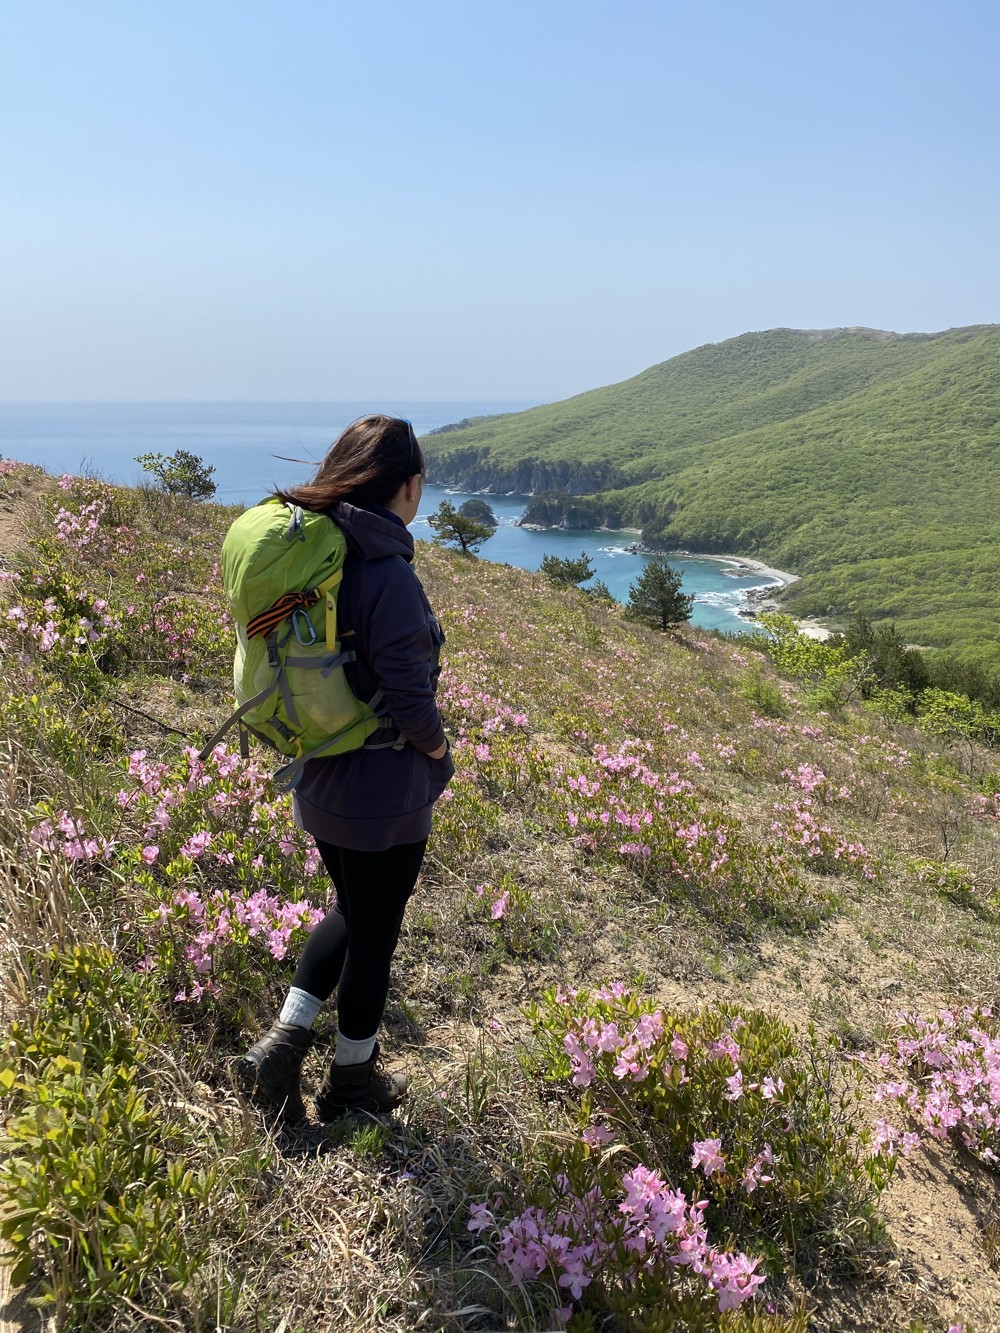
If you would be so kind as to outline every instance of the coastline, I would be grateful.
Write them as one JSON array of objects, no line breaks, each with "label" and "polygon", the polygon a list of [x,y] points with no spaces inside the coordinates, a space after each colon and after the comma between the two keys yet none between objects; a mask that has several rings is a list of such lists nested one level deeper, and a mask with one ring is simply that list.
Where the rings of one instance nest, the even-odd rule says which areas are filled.
[{"label": "coastline", "polygon": [[[782,611],[780,603],[767,592],[770,587],[784,588],[799,580],[801,576],[777,569],[753,558],[736,555],[720,554],[709,555],[685,550],[679,550],[667,553],[684,557],[724,562],[749,573],[759,573],[772,578],[777,582],[755,588],[747,589],[744,594],[745,607],[738,612],[740,618],[752,622],[756,617],[758,611]],[[804,619],[793,618],[796,627],[800,634],[820,642],[827,641],[833,632],[814,617]]]},{"label": "coastline", "polygon": [[[748,627],[764,612],[787,614],[779,599],[782,591],[800,579],[800,575],[774,567],[756,558],[733,553],[708,553],[679,547],[657,552],[642,544],[642,529],[635,527],[602,527],[587,531],[614,534],[621,537],[636,539],[624,548],[646,556],[658,553],[671,557],[696,561],[713,562],[725,568],[722,572],[742,579],[758,574],[767,581],[740,589],[739,605],[731,612]],[[802,619],[791,617],[797,629],[804,636],[820,641],[830,638],[833,631],[814,617]],[[569,531],[560,525],[527,523],[517,519],[516,526],[532,532]]]},{"label": "coastline", "polygon": [[774,568],[757,559],[733,554],[709,554],[679,549],[667,552],[668,555],[674,555],[686,558],[717,561],[736,566],[748,572],[764,574],[774,579],[779,586],[787,586],[799,580],[801,576]]}]

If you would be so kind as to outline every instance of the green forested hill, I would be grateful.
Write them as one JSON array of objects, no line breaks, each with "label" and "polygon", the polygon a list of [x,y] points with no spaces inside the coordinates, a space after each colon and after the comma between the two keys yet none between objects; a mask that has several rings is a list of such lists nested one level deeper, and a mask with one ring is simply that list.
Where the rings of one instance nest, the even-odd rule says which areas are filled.
[{"label": "green forested hill", "polygon": [[789,610],[835,618],[856,611],[894,619],[907,638],[999,665],[1000,656],[1000,326],[978,326],[928,335],[900,335],[865,329],[813,331],[773,330],[695,349],[623,382],[567,400],[425,438],[431,479],[468,488],[534,493],[528,520],[569,526],[641,526],[646,540],[667,547],[757,555],[804,576],[785,594]]}]

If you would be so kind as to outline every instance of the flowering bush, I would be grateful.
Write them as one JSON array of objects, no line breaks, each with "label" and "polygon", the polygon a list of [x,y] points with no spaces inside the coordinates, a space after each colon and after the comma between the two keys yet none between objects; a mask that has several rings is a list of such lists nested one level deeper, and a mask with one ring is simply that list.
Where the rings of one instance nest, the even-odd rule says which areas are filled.
[{"label": "flowering bush", "polygon": [[[726,913],[782,916],[791,909],[800,914],[807,889],[778,849],[754,842],[734,819],[702,804],[691,781],[676,770],[663,775],[648,765],[649,743],[627,741],[613,751],[603,744],[595,746],[591,760],[578,766],[583,772],[570,773],[557,768],[553,791],[562,808],[562,822],[577,847],[586,852],[635,865],[644,879],[655,878],[683,885],[683,891]],[[697,772],[705,769],[700,755],[693,751],[686,756],[687,767]]]},{"label": "flowering bush", "polygon": [[3,617],[9,627],[16,631],[25,647],[29,646],[49,657],[54,668],[72,672],[88,684],[98,684],[103,674],[115,669],[121,662],[123,645],[122,618],[111,611],[105,599],[88,595],[80,586],[66,580],[56,583],[36,580],[34,589],[22,582],[19,603],[7,607]]},{"label": "flowering bush", "polygon": [[[559,1291],[595,1312],[624,1300],[634,1312],[647,1307],[653,1281],[658,1304],[679,1314],[693,1300],[726,1311],[750,1298],[767,1272],[776,1278],[794,1266],[861,1268],[884,1244],[874,1201],[890,1177],[895,1158],[870,1147],[870,1134],[860,1120],[861,1086],[856,1074],[838,1085],[833,1053],[812,1034],[801,1036],[767,1014],[724,1006],[692,1014],[669,1012],[617,985],[594,992],[556,990],[530,1011],[537,1039],[539,1068],[559,1089],[578,1134],[540,1142],[531,1174],[529,1204],[505,1224],[493,1209],[473,1208],[473,1225],[494,1226],[499,1258],[517,1280],[548,1277]],[[721,1246],[709,1242],[709,1229],[723,1238]]]},{"label": "flowering bush", "polygon": [[795,847],[816,869],[831,873],[844,873],[857,872],[865,880],[875,880],[878,875],[877,862],[865,846],[859,842],[851,842],[816,815],[811,796],[804,796],[786,805],[779,804],[774,807],[776,817],[771,824],[772,830],[790,846]]},{"label": "flowering bush", "polygon": [[30,838],[42,850],[75,862],[108,862],[132,889],[123,910],[123,929],[132,934],[140,970],[160,976],[173,1000],[197,1002],[208,994],[240,1007],[265,988],[276,964],[300,944],[325,913],[330,884],[323,872],[311,897],[304,896],[321,863],[315,844],[292,824],[288,798],[271,799],[269,780],[262,767],[219,744],[204,763],[193,749],[185,750],[173,764],[152,760],[144,749],[129,754],[124,784],[117,793],[118,821],[104,833],[87,827],[79,814],[41,807]]},{"label": "flowering bush", "polygon": [[1000,821],[1000,792],[995,792],[990,794],[978,795],[973,799],[973,813],[980,818]]},{"label": "flowering bush", "polygon": [[[657,1308],[661,1318],[683,1316],[692,1322],[685,1327],[718,1328],[716,1314],[736,1310],[752,1298],[765,1279],[758,1271],[759,1260],[712,1246],[703,1219],[708,1201],[688,1199],[682,1191],[671,1189],[661,1177],[641,1164],[623,1173],[609,1168],[583,1196],[575,1192],[568,1175],[557,1175],[545,1204],[528,1206],[516,1217],[499,1227],[486,1203],[472,1205],[468,1230],[497,1235],[498,1258],[516,1283],[547,1278],[555,1280],[554,1298],[580,1303],[593,1284],[586,1299],[633,1316],[644,1309]],[[559,1323],[586,1327],[582,1320],[573,1321],[573,1304],[557,1306],[553,1315]],[[772,1320],[762,1326],[789,1330],[805,1326],[797,1320]],[[727,1327],[748,1327],[741,1319]]]},{"label": "flowering bush", "polygon": [[878,1122],[878,1137],[890,1152],[901,1145],[904,1151],[912,1151],[922,1133],[939,1140],[954,1138],[983,1163],[996,1167],[1000,1162],[1000,1024],[990,1008],[965,1007],[957,1011],[945,1009],[928,1019],[915,1012],[900,1013],[893,1024],[894,1050],[878,1057],[878,1069],[894,1072],[897,1076],[879,1083],[874,1100],[904,1106],[917,1124],[919,1133],[902,1134],[886,1121]]}]

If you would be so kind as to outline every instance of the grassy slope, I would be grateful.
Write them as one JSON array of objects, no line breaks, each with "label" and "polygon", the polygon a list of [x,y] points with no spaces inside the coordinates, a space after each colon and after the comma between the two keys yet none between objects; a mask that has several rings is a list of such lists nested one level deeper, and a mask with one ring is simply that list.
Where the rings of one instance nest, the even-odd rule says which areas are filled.
[{"label": "grassy slope", "polygon": [[1000,661],[1000,608],[994,592],[1000,572],[1000,434],[1000,329],[985,326],[918,338],[851,330],[832,335],[783,330],[748,335],[687,353],[617,385],[425,441],[434,478],[510,490],[512,482],[597,496],[598,511],[615,522],[642,524],[649,535],[687,549],[752,553],[805,576],[787,593],[788,607],[799,613],[838,616],[857,609],[894,618],[910,639]]},{"label": "grassy slope", "polygon": [[[620,977],[681,1008],[728,1000],[759,1006],[858,1048],[878,1049],[889,1009],[996,998],[1000,824],[975,815],[986,772],[999,780],[995,755],[943,749],[920,734],[855,712],[816,717],[790,682],[779,682],[784,719],[758,717],[748,701],[773,674],[753,648],[691,633],[676,641],[639,630],[575,592],[555,594],[536,576],[421,547],[418,567],[449,636],[441,702],[456,736],[457,783],[440,811],[421,886],[405,921],[387,1017],[387,1047],[413,1074],[411,1104],[389,1131],[322,1129],[272,1142],[229,1091],[228,1064],[280,996],[291,970],[253,942],[216,997],[190,1007],[171,1003],[182,965],[142,978],[141,1012],[133,1011],[145,1088],[162,1117],[163,1140],[177,1139],[193,1161],[222,1162],[226,1175],[186,1227],[208,1256],[181,1293],[157,1284],[155,1265],[132,1305],[120,1303],[89,1328],[148,1327],[135,1303],[196,1328],[197,1291],[243,1284],[228,1321],[231,1328],[370,1329],[542,1328],[465,1228],[469,1200],[514,1190],[526,1150],[560,1122],[560,1103],[516,1058],[527,1033],[521,1007],[547,984],[592,985]],[[143,868],[135,850],[145,840],[117,800],[133,746],[175,765],[183,741],[160,724],[197,734],[228,711],[229,652],[210,566],[229,514],[149,494],[87,488],[57,498],[74,509],[102,495],[108,546],[50,547],[61,577],[108,599],[127,630],[105,683],[91,673],[86,649],[59,662],[20,639],[8,641],[6,758],[0,808],[7,1017],[34,1022],[52,976],[46,946],[103,941],[127,970],[158,939],[154,908],[179,888],[200,892],[206,877],[238,894],[237,872],[193,863]],[[983,1257],[996,1251],[997,1203],[991,1180],[977,1164],[933,1148],[900,1167],[885,1208],[899,1263],[877,1262],[866,1279],[826,1281],[803,1259],[771,1288],[781,1301],[808,1290],[816,1330],[938,1328],[961,1316],[985,1333],[1000,1303],[1000,1284]],[[678,772],[691,782],[699,819],[724,821],[748,849],[748,893],[698,873],[685,880],[609,849],[590,851],[573,843],[565,776],[595,773],[595,747],[626,743],[657,773]],[[869,851],[877,883],[851,871],[819,874],[807,860],[755,879],[778,807],[797,795],[785,773],[818,765],[846,792],[823,815]],[[38,477],[7,479],[18,522],[7,564],[23,573],[8,599],[27,605],[53,531],[52,504],[37,498]],[[25,811],[48,800],[116,843],[106,858],[68,867],[26,843]],[[946,897],[911,868],[914,856],[959,862],[971,871],[970,889]],[[172,664],[147,628],[155,606],[196,629]],[[246,826],[240,839],[248,854],[265,854],[289,819],[281,801],[264,827]],[[507,914],[494,921],[489,905],[502,888],[510,898]],[[322,894],[320,883],[301,876],[297,893]],[[308,1079],[319,1079],[323,1052],[310,1059]],[[218,828],[206,804],[201,823]]]}]

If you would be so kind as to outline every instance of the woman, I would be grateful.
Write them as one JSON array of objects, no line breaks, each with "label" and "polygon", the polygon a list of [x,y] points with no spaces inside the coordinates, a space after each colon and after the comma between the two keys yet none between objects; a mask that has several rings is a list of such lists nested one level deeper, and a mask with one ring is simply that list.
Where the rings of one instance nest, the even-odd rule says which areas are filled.
[{"label": "woman", "polygon": [[377,1035],[388,993],[390,964],[407,902],[417,879],[431,825],[432,807],[455,771],[435,699],[443,634],[412,567],[414,541],[407,529],[417,513],[423,485],[423,457],[409,421],[372,414],[347,427],[325,457],[311,483],[276,494],[285,502],[328,514],[345,533],[348,549],[337,607],[341,638],[356,644],[357,660],[345,668],[356,696],[369,702],[380,692],[398,732],[399,748],[385,747],[386,731],[376,733],[379,746],[307,762],[294,796],[295,820],[312,835],[336,889],[336,905],[310,936],[275,1024],[237,1063],[241,1086],[259,1105],[292,1123],[306,1116],[299,1086],[300,1065],[312,1042],[311,1026],[324,1001],[337,990],[338,1030],[334,1059],[315,1101],[320,1118],[330,1121],[350,1110],[377,1112],[393,1109],[406,1094],[406,1079],[380,1070]]}]

